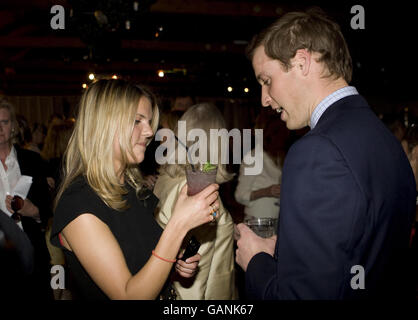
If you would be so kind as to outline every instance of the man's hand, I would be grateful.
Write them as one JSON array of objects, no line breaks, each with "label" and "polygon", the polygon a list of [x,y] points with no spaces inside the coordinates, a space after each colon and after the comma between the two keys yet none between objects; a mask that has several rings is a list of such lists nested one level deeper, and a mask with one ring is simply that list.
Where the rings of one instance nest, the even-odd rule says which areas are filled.
[{"label": "man's hand", "polygon": [[253,256],[260,252],[265,252],[273,256],[275,248],[277,237],[275,236],[265,239],[258,236],[248,227],[242,223],[235,226],[235,238],[238,238],[237,245],[238,247],[236,251],[236,261],[241,267],[246,272],[249,262]]}]

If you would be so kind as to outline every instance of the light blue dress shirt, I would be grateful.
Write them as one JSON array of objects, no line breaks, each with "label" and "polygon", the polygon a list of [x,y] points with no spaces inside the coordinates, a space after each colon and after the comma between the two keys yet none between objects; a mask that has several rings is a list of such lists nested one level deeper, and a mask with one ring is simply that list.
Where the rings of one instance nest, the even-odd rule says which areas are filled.
[{"label": "light blue dress shirt", "polygon": [[351,86],[347,86],[345,87],[340,89],[332,93],[322,100],[317,106],[312,113],[310,120],[310,128],[313,130],[323,113],[334,103],[339,100],[345,97],[352,95],[358,95],[358,92],[355,87]]}]

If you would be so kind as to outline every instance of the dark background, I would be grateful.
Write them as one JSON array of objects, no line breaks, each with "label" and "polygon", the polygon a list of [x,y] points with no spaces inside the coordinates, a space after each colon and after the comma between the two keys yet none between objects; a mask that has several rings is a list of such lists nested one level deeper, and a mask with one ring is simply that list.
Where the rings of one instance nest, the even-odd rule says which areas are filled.
[{"label": "dark background", "polygon": [[[234,103],[245,109],[259,107],[260,89],[254,78],[250,62],[245,58],[244,51],[246,45],[253,35],[287,12],[317,6],[338,21],[346,38],[353,58],[354,70],[352,83],[369,101],[373,109],[380,114],[403,114],[406,107],[411,115],[417,114],[418,102],[415,85],[418,68],[416,50],[417,18],[413,5],[405,1],[386,2],[356,1],[296,1],[174,0],[140,0],[138,11],[133,10],[133,0],[109,0],[105,1],[93,0],[1,0],[0,5],[0,93],[14,97],[14,102],[24,113],[29,114],[22,102],[42,108],[46,97],[54,97],[48,104],[64,112],[70,113],[82,91],[82,83],[89,83],[87,76],[92,71],[98,76],[110,76],[114,74],[140,82],[152,87],[161,98],[163,108],[168,108],[174,97],[192,95],[196,101],[213,100],[223,109]],[[56,4],[64,5],[66,15],[65,30],[52,30],[50,8]],[[350,26],[352,5],[361,4],[365,10],[365,30],[353,30]],[[94,11],[101,11],[107,18],[107,24],[100,25],[94,15]],[[161,78],[156,74],[159,69],[165,70],[165,77]],[[37,98],[36,103],[24,100],[28,96]],[[126,29],[126,20],[130,20],[130,30]],[[228,86],[234,87],[232,92],[227,91]],[[245,87],[249,88],[249,93],[244,92]]]}]

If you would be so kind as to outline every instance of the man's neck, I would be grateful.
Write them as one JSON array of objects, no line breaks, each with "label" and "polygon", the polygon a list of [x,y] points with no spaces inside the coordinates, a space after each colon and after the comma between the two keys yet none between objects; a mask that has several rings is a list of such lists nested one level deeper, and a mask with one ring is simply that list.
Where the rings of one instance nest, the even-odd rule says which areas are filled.
[{"label": "man's neck", "polygon": [[321,101],[334,92],[338,90],[347,86],[348,86],[347,82],[343,79],[342,78],[338,78],[338,79],[330,81],[326,79],[321,79],[323,80],[318,83],[317,91],[316,89],[317,94],[313,100],[313,103],[311,104],[310,115],[310,117],[317,106],[318,106]]}]

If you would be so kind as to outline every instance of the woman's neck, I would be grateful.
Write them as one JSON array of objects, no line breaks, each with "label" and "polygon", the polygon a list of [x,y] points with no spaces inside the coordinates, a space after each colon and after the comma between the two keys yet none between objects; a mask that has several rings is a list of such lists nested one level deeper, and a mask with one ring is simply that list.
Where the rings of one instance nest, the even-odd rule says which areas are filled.
[{"label": "woman's neck", "polygon": [[6,144],[0,144],[0,159],[3,166],[6,171],[7,171],[6,160],[7,156],[10,154],[11,148],[8,143],[4,143]]}]

